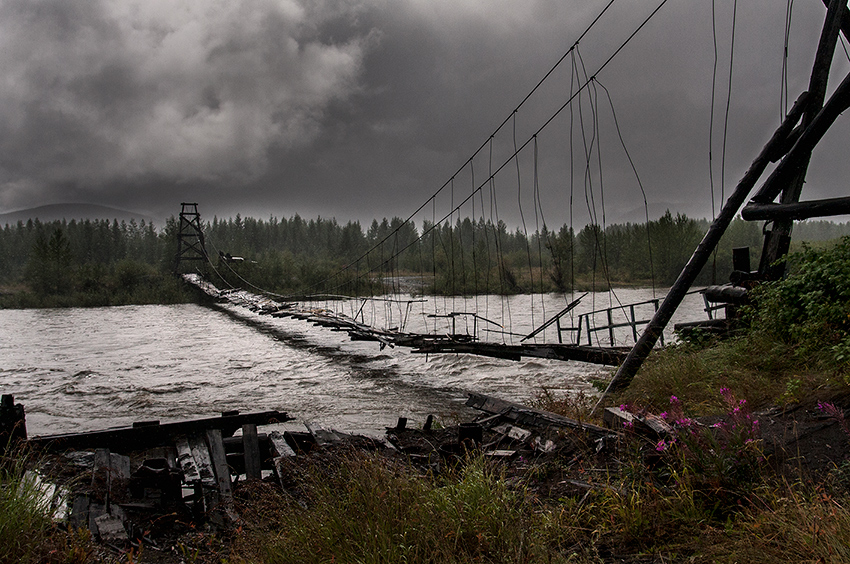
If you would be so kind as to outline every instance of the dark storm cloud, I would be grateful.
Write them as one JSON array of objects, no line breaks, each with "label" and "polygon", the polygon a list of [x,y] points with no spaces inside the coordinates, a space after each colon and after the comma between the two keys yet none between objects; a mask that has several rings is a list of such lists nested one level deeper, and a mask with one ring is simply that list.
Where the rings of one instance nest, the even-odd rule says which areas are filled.
[{"label": "dark storm cloud", "polygon": [[53,186],[71,183],[111,201],[120,201],[123,183],[138,185],[139,178],[164,179],[173,183],[225,183],[236,188],[266,171],[269,146],[288,148],[311,142],[318,135],[321,116],[329,102],[349,96],[356,88],[367,35],[328,45],[315,39],[315,24],[321,22],[322,13],[308,12],[297,2],[58,2],[5,2],[2,6],[2,66],[5,78],[1,93],[0,136],[2,140],[2,203],[8,207],[36,196],[62,201],[62,194],[50,194]]},{"label": "dark storm cloud", "polygon": [[[0,207],[5,210],[66,201],[102,203],[163,215],[176,213],[179,201],[199,201],[204,215],[333,215],[342,220],[407,214],[444,183],[486,138],[603,8],[608,1],[422,0],[97,1],[3,0],[0,7]],[[711,3],[672,0],[597,77],[615,100],[618,121],[655,215],[668,206],[695,216],[711,213],[708,151],[712,148],[716,201],[720,198],[721,152],[732,16],[732,0],[714,3],[719,56],[713,142],[708,144],[714,46]],[[739,4],[724,175],[726,195],[779,123],[785,2],[756,0]],[[575,201],[604,196],[609,220],[639,219],[643,199],[618,140],[603,92],[597,89],[607,195],[596,178],[590,188],[579,179]],[[540,191],[553,225],[568,217],[568,123],[566,114],[540,137]],[[658,4],[620,1],[615,3],[580,45],[581,61],[592,74]],[[819,2],[795,3],[790,48],[788,93],[792,101],[805,86],[824,12]],[[840,120],[825,147],[815,155],[810,198],[846,193],[846,125]],[[565,100],[571,89],[568,63],[515,120],[520,144]],[[509,154],[513,139],[503,131],[495,151]],[[475,183],[484,179],[491,162],[475,161]],[[468,172],[458,177],[457,195],[474,184]],[[503,217],[516,223],[518,215],[503,198]],[[847,71],[847,58],[839,48],[837,72]]]}]

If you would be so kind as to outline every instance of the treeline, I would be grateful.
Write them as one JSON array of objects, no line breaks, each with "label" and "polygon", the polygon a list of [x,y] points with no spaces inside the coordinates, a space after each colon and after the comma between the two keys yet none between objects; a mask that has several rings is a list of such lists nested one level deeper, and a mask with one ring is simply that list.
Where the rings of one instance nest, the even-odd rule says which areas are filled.
[{"label": "treeline", "polygon": [[[565,225],[556,231],[544,227],[534,234],[508,228],[504,222],[464,219],[435,226],[427,221],[417,227],[398,218],[374,220],[366,230],[357,222],[338,223],[335,219],[272,218],[264,220],[240,217],[204,222],[210,276],[224,278],[223,285],[258,288],[286,295],[306,293],[364,294],[388,291],[455,294],[547,292],[605,288],[620,285],[668,285],[673,282],[705,233],[709,222],[669,213],[646,224],[589,225],[576,232]],[[145,222],[89,221],[20,222],[0,229],[0,305],[7,307],[165,303],[186,300],[172,274],[177,247],[178,221],[172,217],[161,230]],[[751,247],[753,268],[757,267],[762,240],[761,225],[736,219],[728,229],[714,258],[699,276],[697,284],[725,283],[732,269],[732,248]],[[850,225],[816,220],[795,225],[795,240],[829,240],[850,233]]]},{"label": "treeline", "polygon": [[65,221],[40,222],[31,220],[0,228],[0,307],[43,307],[90,306],[181,302],[187,299],[178,280],[171,274],[176,248],[176,222],[171,229],[157,230],[152,223],[121,222],[105,220]]},{"label": "treeline", "polygon": [[[709,222],[669,213],[645,224],[616,224],[604,228],[590,224],[577,232],[565,226],[556,232],[545,227],[529,235],[519,229],[509,230],[504,222],[464,219],[438,225],[426,221],[418,228],[398,218],[374,220],[365,231],[357,221],[340,225],[333,219],[305,220],[296,215],[289,219],[256,220],[251,218],[213,219],[206,231],[211,254],[222,252],[246,258],[245,262],[224,264],[218,272],[236,287],[248,280],[259,287],[282,293],[298,292],[356,294],[375,292],[376,283],[383,284],[385,291],[415,289],[424,293],[460,294],[542,292],[599,289],[621,285],[648,285],[667,286],[673,283],[708,228]],[[726,232],[715,255],[698,278],[697,284],[724,283],[732,270],[732,248],[750,246],[752,269],[757,268],[763,239],[761,225],[736,219]],[[835,239],[850,232],[850,225],[818,221],[796,224],[794,239],[812,241]]]}]

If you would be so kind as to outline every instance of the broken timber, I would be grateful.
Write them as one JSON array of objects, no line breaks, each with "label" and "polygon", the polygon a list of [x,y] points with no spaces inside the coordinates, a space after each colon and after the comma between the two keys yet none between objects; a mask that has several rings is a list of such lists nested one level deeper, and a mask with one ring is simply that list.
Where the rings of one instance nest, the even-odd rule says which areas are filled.
[{"label": "broken timber", "polygon": [[284,412],[268,411],[243,415],[236,412],[227,412],[218,417],[160,424],[158,421],[148,422],[138,422],[129,427],[118,427],[95,431],[38,436],[31,438],[28,443],[53,451],[72,449],[99,448],[108,448],[114,450],[120,450],[130,447],[136,449],[148,448],[172,444],[177,436],[205,432],[210,429],[218,429],[222,436],[231,436],[245,424],[262,425],[285,422],[293,419]]},{"label": "broken timber", "polygon": [[553,413],[528,407],[491,396],[477,393],[469,393],[466,406],[522,424],[543,428],[566,428],[583,431],[602,436],[609,435],[610,430],[592,424],[584,423]]},{"label": "broken timber", "polygon": [[570,360],[613,366],[619,365],[625,358],[628,353],[629,349],[625,347],[598,347],[563,344],[530,344],[512,345],[478,342],[459,342],[446,339],[425,341],[412,351],[415,353],[462,353],[499,358],[518,361],[525,357],[542,358],[565,361]]}]

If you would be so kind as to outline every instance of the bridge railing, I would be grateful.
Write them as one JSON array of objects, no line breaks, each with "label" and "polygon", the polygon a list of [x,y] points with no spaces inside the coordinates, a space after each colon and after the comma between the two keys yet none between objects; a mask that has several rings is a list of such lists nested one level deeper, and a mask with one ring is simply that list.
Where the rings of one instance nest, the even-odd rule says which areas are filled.
[{"label": "bridge railing", "polygon": [[[651,304],[653,313],[659,309],[660,299],[656,298],[636,303],[614,306],[583,313],[578,316],[578,323],[574,326],[563,327],[560,318],[556,320],[556,324],[559,343],[563,343],[563,333],[576,334],[573,343],[580,346],[584,337],[587,345],[593,345],[593,336],[598,333],[607,333],[609,346],[617,345],[617,336],[622,336],[624,332],[615,330],[626,328],[630,328],[630,332],[625,332],[626,335],[631,334],[632,341],[636,342],[638,338],[638,328],[648,324],[652,317],[649,313],[643,313]],[[660,339],[661,345],[664,345],[663,334]]]}]

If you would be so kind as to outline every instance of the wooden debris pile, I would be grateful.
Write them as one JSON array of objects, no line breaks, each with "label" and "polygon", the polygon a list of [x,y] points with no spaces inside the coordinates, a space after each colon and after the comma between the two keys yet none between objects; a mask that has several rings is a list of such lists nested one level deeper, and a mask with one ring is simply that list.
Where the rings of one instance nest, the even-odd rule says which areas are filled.
[{"label": "wooden debris pile", "polygon": [[154,547],[158,539],[178,534],[185,526],[226,529],[240,522],[233,501],[234,490],[242,484],[262,479],[288,492],[293,474],[303,467],[304,461],[345,451],[374,451],[437,473],[473,452],[515,468],[546,457],[578,463],[605,452],[615,435],[610,430],[479,394],[470,394],[467,404],[483,413],[471,422],[445,428],[436,426],[430,416],[422,429],[409,427],[405,418],[400,418],[396,426],[386,430],[386,441],[345,433],[306,422],[304,431],[258,432],[258,427],[291,420],[287,414],[275,411],[250,414],[227,412],[218,417],[172,423],[140,422],[130,427],[31,438],[26,442],[40,454],[40,465],[31,472],[30,479],[37,481],[53,517],[73,528],[88,527],[102,543],[121,549],[144,537]]},{"label": "wooden debris pile", "polygon": [[26,441],[38,463],[23,478],[40,494],[42,506],[53,519],[73,528],[88,528],[100,542],[120,550],[143,538],[149,546],[157,547],[157,533],[170,537],[186,527],[228,528],[239,520],[233,509],[233,487],[240,481],[258,480],[274,475],[276,468],[275,460],[304,448],[305,439],[277,431],[258,433],[258,427],[292,420],[287,414],[277,411],[243,414],[233,411],[218,417],[170,423],[140,422],[130,426],[89,432],[33,437]]}]

